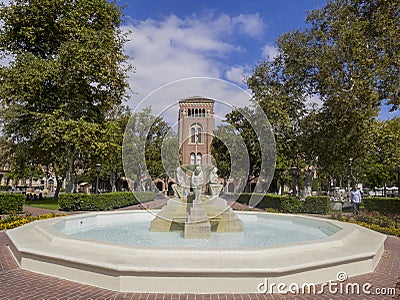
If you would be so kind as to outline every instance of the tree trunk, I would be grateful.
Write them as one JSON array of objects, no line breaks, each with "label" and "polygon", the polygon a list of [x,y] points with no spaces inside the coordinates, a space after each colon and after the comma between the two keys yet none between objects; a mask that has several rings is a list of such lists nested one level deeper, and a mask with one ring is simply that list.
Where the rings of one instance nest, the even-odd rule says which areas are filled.
[{"label": "tree trunk", "polygon": [[110,182],[111,188],[111,192],[116,192],[116,175],[114,171],[111,171],[110,176]]},{"label": "tree trunk", "polygon": [[279,192],[280,195],[284,195],[284,183],[285,181],[281,179],[280,182],[280,194]]},{"label": "tree trunk", "polygon": [[62,176],[61,179],[56,175],[58,174],[55,174],[57,185],[54,196],[55,199],[58,199],[58,196],[63,182],[65,178],[65,176]]},{"label": "tree trunk", "polygon": [[72,175],[71,177],[71,175],[73,171],[73,166],[74,160],[72,156],[71,156],[68,161],[68,170],[65,177],[66,181],[66,192],[68,193],[72,193],[73,189]]}]

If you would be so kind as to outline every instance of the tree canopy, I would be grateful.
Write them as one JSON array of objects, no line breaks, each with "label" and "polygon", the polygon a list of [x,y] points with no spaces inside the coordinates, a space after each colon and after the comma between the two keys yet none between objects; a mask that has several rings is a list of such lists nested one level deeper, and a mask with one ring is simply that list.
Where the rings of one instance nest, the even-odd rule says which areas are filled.
[{"label": "tree canopy", "polygon": [[[353,175],[371,154],[371,147],[377,134],[375,128],[386,137],[390,134],[384,128],[390,124],[390,120],[377,127],[377,116],[382,105],[387,104],[394,110],[399,110],[400,70],[400,45],[398,37],[400,33],[400,3],[394,0],[383,1],[379,0],[329,0],[324,8],[311,11],[307,18],[307,27],[282,34],[276,42],[278,56],[259,63],[246,81],[253,93],[254,99],[264,110],[274,130],[277,156],[275,178],[282,181],[286,179],[291,167],[317,166],[319,175],[345,183],[355,179]],[[396,154],[384,156],[395,164],[400,164]],[[314,105],[311,99],[319,99]],[[394,169],[390,167],[392,175]]]},{"label": "tree canopy", "polygon": [[122,9],[115,4],[104,0],[61,1],[57,0],[34,1],[12,0],[8,5],[2,4],[0,8],[0,20],[2,24],[0,31],[0,48],[3,54],[13,55],[9,66],[2,66],[0,70],[0,99],[1,103],[0,118],[3,126],[2,131],[15,153],[24,153],[23,157],[11,156],[16,159],[51,168],[59,180],[68,179],[79,153],[88,158],[89,153],[101,148],[102,137],[109,112],[123,103],[128,85],[125,72],[130,68],[126,63],[127,58],[123,53],[125,38],[120,29]]}]

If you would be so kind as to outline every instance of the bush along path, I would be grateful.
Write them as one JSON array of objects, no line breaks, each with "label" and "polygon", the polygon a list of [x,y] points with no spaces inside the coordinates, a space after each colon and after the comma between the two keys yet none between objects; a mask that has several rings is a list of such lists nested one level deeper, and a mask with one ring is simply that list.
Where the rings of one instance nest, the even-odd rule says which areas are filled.
[{"label": "bush along path", "polygon": [[362,212],[358,215],[344,215],[340,213],[331,215],[331,218],[341,221],[353,223],[382,233],[395,236],[400,237],[400,214],[384,214],[374,211],[376,212]]},{"label": "bush along path", "polygon": [[66,214],[59,214],[51,213],[49,214],[42,214],[34,216],[29,215],[25,216],[11,215],[1,220],[0,221],[0,230],[12,229],[37,220],[41,220],[51,218],[63,216],[66,216]]}]

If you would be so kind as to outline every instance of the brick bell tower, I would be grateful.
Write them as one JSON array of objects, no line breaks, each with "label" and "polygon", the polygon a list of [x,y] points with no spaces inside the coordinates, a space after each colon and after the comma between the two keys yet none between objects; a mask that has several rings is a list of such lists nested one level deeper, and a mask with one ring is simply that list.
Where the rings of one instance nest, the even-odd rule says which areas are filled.
[{"label": "brick bell tower", "polygon": [[210,148],[214,133],[213,132],[215,124],[214,115],[214,100],[198,96],[194,96],[180,100],[179,103],[178,129],[181,160],[181,164],[186,165],[211,164],[211,155]]}]

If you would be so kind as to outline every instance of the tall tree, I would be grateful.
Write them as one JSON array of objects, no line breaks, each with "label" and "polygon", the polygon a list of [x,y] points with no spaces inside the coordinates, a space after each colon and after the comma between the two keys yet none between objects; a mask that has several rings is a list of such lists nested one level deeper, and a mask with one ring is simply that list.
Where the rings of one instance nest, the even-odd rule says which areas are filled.
[{"label": "tall tree", "polygon": [[[142,190],[142,180],[146,175],[151,177],[146,179],[166,176],[168,172],[160,162],[162,161],[162,147],[164,138],[167,137],[173,139],[173,135],[168,135],[170,127],[161,116],[153,116],[151,107],[147,107],[141,111],[133,113],[127,124],[125,131],[122,152],[123,150],[123,163],[125,174],[128,178],[136,183],[136,190]],[[131,189],[135,188],[131,185]]]},{"label": "tall tree", "polygon": [[[35,1],[12,0],[8,5],[0,5],[0,19],[3,25],[0,30],[0,48],[3,53],[11,54],[14,58],[8,66],[3,66],[0,70],[0,95],[1,107],[0,116],[5,136],[12,140],[13,145],[25,153],[25,161],[48,166],[50,163],[60,179],[69,178],[75,161],[79,152],[84,149],[90,150],[90,147],[82,147],[82,135],[75,134],[78,131],[92,137],[88,144],[94,144],[100,140],[100,126],[105,122],[108,112],[116,105],[120,105],[124,98],[128,85],[126,79],[126,58],[122,52],[125,39],[119,28],[121,21],[121,8],[105,0],[55,0]],[[64,139],[68,131],[70,137],[75,135],[76,139]]]},{"label": "tall tree", "polygon": [[[307,18],[310,27],[292,32],[284,33],[277,41],[278,56],[274,59],[260,64],[249,79],[248,84],[254,93],[256,101],[264,104],[264,108],[274,128],[277,141],[278,171],[280,156],[286,161],[304,158],[306,164],[317,162],[320,171],[327,173],[332,179],[336,178],[349,182],[351,168],[362,163],[362,159],[368,152],[368,141],[371,136],[371,129],[382,103],[392,104],[392,110],[399,109],[400,68],[400,42],[396,37],[400,35],[400,4],[394,0],[330,0],[324,8],[312,11]],[[317,110],[305,111],[302,106],[309,97],[318,97],[323,105]],[[292,146],[285,156],[284,146],[289,141],[296,141]]]},{"label": "tall tree", "polygon": [[253,92],[253,98],[263,109],[272,127],[276,143],[276,157],[275,180],[280,183],[282,194],[284,184],[290,177],[290,170],[293,166],[299,169],[304,166],[304,156],[299,145],[300,127],[301,121],[306,112],[306,108],[305,103],[306,99],[302,84],[289,68],[284,60],[284,53],[281,45],[278,44],[279,55],[275,60],[262,62],[255,69],[252,75],[246,80],[249,87]]}]

